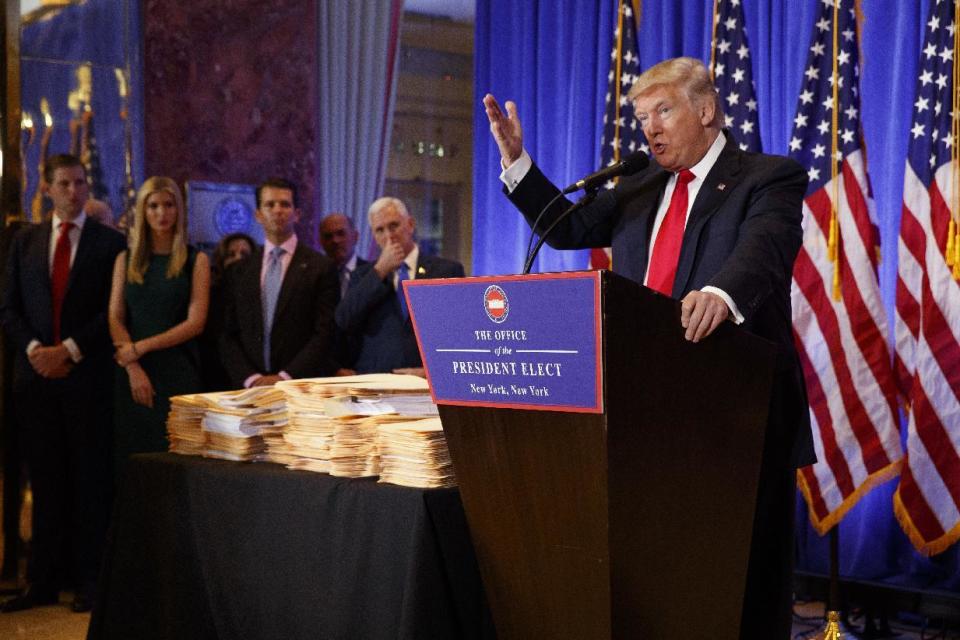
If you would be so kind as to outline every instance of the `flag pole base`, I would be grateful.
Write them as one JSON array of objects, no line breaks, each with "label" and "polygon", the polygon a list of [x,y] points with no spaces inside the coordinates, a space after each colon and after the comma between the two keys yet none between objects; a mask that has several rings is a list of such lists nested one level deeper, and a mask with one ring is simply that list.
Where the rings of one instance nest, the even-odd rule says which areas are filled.
[{"label": "flag pole base", "polygon": [[854,636],[842,623],[839,612],[835,611],[828,611],[826,615],[827,622],[822,630],[818,631],[812,635],[806,637],[806,640],[853,640]]}]

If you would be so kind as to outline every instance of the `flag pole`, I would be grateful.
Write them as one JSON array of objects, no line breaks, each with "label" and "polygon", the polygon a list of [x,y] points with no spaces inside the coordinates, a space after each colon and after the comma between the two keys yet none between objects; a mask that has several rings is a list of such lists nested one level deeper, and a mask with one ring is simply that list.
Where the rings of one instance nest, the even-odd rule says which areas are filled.
[{"label": "flag pole", "polygon": [[715,82],[716,48],[716,40],[717,26],[719,18],[718,12],[719,10],[719,0],[714,0],[713,4],[713,8],[710,55],[710,64],[708,69],[711,82]]},{"label": "flag pole", "polygon": [[[960,83],[960,66],[953,62],[953,89],[951,119],[951,132],[954,143],[951,147],[951,162],[950,166],[951,186],[951,207],[945,251],[945,259],[954,279],[960,281],[960,226],[956,223],[960,214],[960,144],[955,143],[960,137],[960,98],[957,88]],[[956,2],[954,6],[954,25],[960,17],[960,2]],[[954,30],[954,52],[960,44],[960,30]]]},{"label": "flag pole", "polygon": [[839,524],[832,527],[829,533],[830,557],[830,571],[828,596],[825,609],[825,616],[826,622],[824,627],[813,635],[808,636],[808,640],[846,640],[854,637],[842,622],[839,571]]},{"label": "flag pole", "polygon": [[840,2],[836,1],[833,8],[832,35],[833,45],[831,115],[831,181],[832,185],[831,214],[828,238],[828,251],[830,259],[834,264],[832,288],[832,294],[833,300],[838,302],[842,300],[841,284],[841,240],[839,224],[840,206],[840,183],[842,167],[840,167],[838,138],[839,134],[839,60],[838,56],[839,38],[839,10]]},{"label": "flag pole", "polygon": [[[616,42],[616,71],[615,75],[616,85],[615,94],[614,135],[614,139],[619,141],[620,137],[620,128],[619,124],[620,114],[620,103],[622,68],[623,24],[624,11],[623,10],[624,0],[619,0],[617,10],[618,18],[617,16],[618,24],[616,32],[617,37]],[[619,145],[615,145],[613,151],[613,162],[618,162],[620,159],[620,149]]]}]

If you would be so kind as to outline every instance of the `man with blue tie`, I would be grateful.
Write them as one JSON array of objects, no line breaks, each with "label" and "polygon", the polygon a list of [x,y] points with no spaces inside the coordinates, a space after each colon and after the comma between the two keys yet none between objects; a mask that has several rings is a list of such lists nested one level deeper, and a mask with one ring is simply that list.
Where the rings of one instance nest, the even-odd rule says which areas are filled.
[{"label": "man with blue tie", "polygon": [[359,373],[388,372],[411,369],[420,370],[422,364],[402,290],[402,282],[409,279],[462,277],[465,273],[461,264],[447,259],[422,254],[414,239],[416,221],[408,212],[403,202],[396,198],[384,197],[375,201],[368,210],[368,219],[376,242],[382,251],[375,263],[358,266],[351,279],[350,286],[336,310],[337,326],[360,345],[355,369]]},{"label": "man with blue tie", "polygon": [[237,388],[272,384],[282,379],[330,375],[336,368],[333,352],[333,313],[338,293],[338,285],[333,262],[298,241],[295,227],[300,218],[295,184],[283,179],[271,177],[256,189],[256,218],[263,228],[266,240],[265,245],[228,271],[225,280],[225,307],[224,332],[220,341],[221,356],[230,381]]},{"label": "man with blue tie", "polygon": [[63,154],[50,157],[44,167],[45,190],[53,203],[52,220],[22,228],[14,239],[7,266],[7,285],[3,302],[3,324],[16,357],[12,395],[34,497],[33,532],[28,571],[28,588],[21,595],[0,605],[2,612],[17,611],[57,602],[60,589],[74,583],[77,591],[72,607],[76,612],[90,611],[109,514],[112,481],[110,440],[113,352],[106,317],[114,259],[125,247],[124,236],[83,214],[89,190],[85,169],[78,158]]}]

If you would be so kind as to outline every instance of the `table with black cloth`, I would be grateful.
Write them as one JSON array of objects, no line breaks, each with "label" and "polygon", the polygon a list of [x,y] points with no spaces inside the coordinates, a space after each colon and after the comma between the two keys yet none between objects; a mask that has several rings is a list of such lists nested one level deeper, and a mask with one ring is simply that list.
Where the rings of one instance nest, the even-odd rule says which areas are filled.
[{"label": "table with black cloth", "polygon": [[371,639],[494,638],[494,633],[459,495],[455,489],[423,490],[376,483],[373,479],[344,479],[267,464],[236,463],[170,454],[150,454],[131,457],[116,503],[97,599],[88,634],[88,639],[278,639]]}]

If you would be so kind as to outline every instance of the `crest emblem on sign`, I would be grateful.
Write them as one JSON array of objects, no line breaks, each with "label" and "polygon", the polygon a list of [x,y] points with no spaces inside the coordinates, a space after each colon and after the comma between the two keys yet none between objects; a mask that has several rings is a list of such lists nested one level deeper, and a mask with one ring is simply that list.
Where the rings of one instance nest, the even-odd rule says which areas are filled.
[{"label": "crest emblem on sign", "polygon": [[509,301],[504,291],[499,286],[491,285],[484,291],[483,298],[484,309],[489,319],[495,323],[501,323],[506,320],[509,312]]},{"label": "crest emblem on sign", "polygon": [[254,220],[254,213],[249,204],[240,198],[231,196],[222,199],[217,203],[214,215],[214,219],[217,230],[222,235],[238,232],[248,232]]}]

